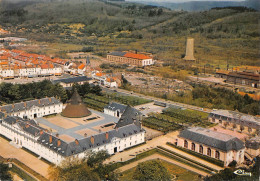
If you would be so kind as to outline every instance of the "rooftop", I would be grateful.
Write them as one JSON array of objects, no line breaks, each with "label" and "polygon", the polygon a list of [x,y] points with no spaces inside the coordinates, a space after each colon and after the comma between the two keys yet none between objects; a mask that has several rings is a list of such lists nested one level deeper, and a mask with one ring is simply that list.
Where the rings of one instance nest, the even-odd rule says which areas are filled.
[{"label": "rooftop", "polygon": [[260,118],[258,118],[258,117],[246,114],[234,111],[226,110],[214,110],[210,113],[209,117],[210,115],[211,117],[217,115],[222,116],[233,119],[238,120],[249,122],[255,123],[256,125],[260,126]]},{"label": "rooftop", "polygon": [[204,128],[198,127],[192,127],[194,128],[189,128],[185,130],[181,131],[181,132],[179,135],[180,137],[196,142],[218,149],[223,150],[221,151],[239,150],[243,148],[244,148],[244,143],[240,140],[237,138],[227,134],[221,133]]},{"label": "rooftop", "polygon": [[65,84],[80,82],[92,80],[93,79],[86,76],[78,76],[80,77],[75,77],[60,79],[54,80],[53,83],[60,83],[58,82],[67,83]]}]

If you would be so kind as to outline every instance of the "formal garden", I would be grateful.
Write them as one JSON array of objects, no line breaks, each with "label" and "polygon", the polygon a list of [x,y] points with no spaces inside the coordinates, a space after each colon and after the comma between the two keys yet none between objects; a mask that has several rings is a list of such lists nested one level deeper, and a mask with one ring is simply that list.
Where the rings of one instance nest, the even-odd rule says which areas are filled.
[{"label": "formal garden", "polygon": [[214,126],[214,124],[207,121],[208,114],[203,112],[192,110],[185,109],[187,110],[178,109],[171,107],[166,109],[164,109],[162,114],[152,113],[149,114],[149,117],[143,119],[143,125],[147,127],[161,131],[165,133],[172,131],[174,131],[185,127],[192,126],[209,127]]}]

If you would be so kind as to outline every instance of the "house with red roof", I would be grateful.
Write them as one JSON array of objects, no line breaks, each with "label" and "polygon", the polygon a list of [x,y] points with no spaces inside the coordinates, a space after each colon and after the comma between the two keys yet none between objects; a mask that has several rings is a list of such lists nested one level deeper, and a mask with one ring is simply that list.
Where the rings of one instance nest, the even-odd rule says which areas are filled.
[{"label": "house with red roof", "polygon": [[86,64],[78,62],[71,62],[67,61],[69,62],[65,62],[64,67],[64,72],[71,73],[69,74],[76,75],[85,75],[86,68]]},{"label": "house with red roof", "polygon": [[110,61],[122,64],[126,64],[136,66],[142,67],[144,66],[153,65],[154,63],[154,62],[153,58],[147,55],[138,53],[126,52],[112,52],[108,54],[107,55],[107,59]]},{"label": "house with red roof", "polygon": [[118,87],[118,84],[116,80],[118,78],[114,77],[111,77],[108,75],[102,72],[98,71],[93,71],[92,74],[92,78],[96,80],[98,80],[96,81],[100,84],[98,85],[102,85],[108,87]]}]

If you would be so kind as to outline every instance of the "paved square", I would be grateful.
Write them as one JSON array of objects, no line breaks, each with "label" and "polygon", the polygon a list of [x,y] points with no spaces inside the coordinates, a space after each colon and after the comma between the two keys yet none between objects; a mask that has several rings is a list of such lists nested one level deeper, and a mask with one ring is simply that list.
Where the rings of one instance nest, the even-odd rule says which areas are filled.
[{"label": "paved square", "polygon": [[68,135],[62,134],[64,135],[59,135],[59,138],[64,141],[69,143],[70,142],[74,141],[76,139]]},{"label": "paved square", "polygon": [[89,116],[80,118],[69,118],[69,119],[74,121],[75,122],[82,124],[87,124],[91,121],[97,121],[102,120],[105,118],[95,113],[93,113]]},{"label": "paved square", "polygon": [[87,128],[86,128],[78,131],[75,132],[78,134],[82,136],[85,136],[85,135],[86,133],[87,135],[86,134],[87,138],[88,137],[92,135],[98,134],[100,132],[92,130]]},{"label": "paved square", "polygon": [[[58,114],[58,115],[50,117],[37,118],[36,120],[39,125],[44,128],[52,131],[53,135],[59,134],[60,139],[65,140],[63,141],[69,142],[73,141],[76,139],[80,139],[84,138],[86,133],[88,137],[92,135],[100,133],[99,132],[99,130],[103,132],[109,131],[109,130],[113,129],[114,125],[114,124],[118,122],[119,118],[104,114],[104,113],[93,110],[91,110],[92,114],[90,116],[81,118],[70,118],[64,117]],[[92,119],[88,120],[86,120],[90,118]]]},{"label": "paved square", "polygon": [[99,125],[94,127],[93,128],[97,130],[101,130],[101,132],[106,132],[111,130],[114,129],[115,123],[111,122],[103,125]]},{"label": "paved square", "polygon": [[59,115],[54,117],[48,118],[46,118],[47,121],[56,125],[63,128],[67,129],[75,127],[79,125],[79,124],[76,123],[71,121],[70,120]]}]

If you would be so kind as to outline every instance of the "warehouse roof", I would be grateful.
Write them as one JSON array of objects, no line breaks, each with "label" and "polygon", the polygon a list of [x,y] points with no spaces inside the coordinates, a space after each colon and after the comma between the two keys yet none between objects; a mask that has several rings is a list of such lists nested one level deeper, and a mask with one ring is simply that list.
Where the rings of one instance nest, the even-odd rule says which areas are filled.
[{"label": "warehouse roof", "polygon": [[74,77],[61,79],[55,80],[54,79],[53,83],[59,83],[61,82],[66,84],[73,83],[82,82],[86,82],[90,80],[91,80],[93,79],[86,76],[80,76],[78,77]]}]

